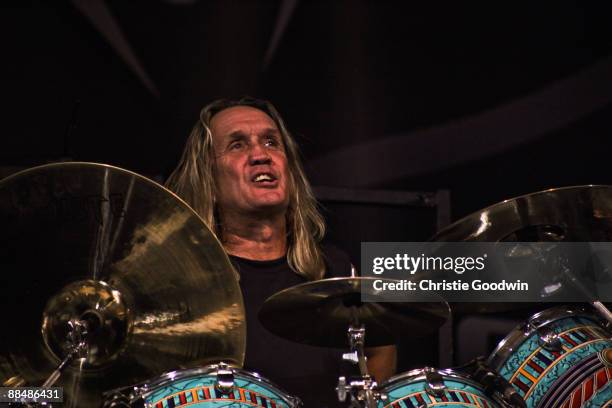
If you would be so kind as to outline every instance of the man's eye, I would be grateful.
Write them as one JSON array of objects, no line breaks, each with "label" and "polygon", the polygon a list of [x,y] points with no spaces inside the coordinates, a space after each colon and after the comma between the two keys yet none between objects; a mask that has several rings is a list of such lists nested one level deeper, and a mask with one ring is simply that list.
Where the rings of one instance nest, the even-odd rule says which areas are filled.
[{"label": "man's eye", "polygon": [[278,147],[279,145],[279,141],[274,138],[267,138],[265,142],[265,145],[269,147]]},{"label": "man's eye", "polygon": [[229,147],[230,150],[237,150],[242,148],[243,147],[243,143],[239,141],[234,141],[236,142],[232,142]]}]

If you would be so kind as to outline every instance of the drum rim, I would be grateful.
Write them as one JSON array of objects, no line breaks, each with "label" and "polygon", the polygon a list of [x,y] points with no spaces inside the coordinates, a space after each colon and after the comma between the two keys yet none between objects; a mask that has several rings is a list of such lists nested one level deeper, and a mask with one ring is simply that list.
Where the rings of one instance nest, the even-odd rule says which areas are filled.
[{"label": "drum rim", "polygon": [[[133,391],[131,401],[142,398],[143,400],[161,387],[193,376],[202,375],[209,375],[218,371],[223,366],[220,364],[211,364],[206,366],[183,369],[179,369],[167,372],[138,384],[132,387]],[[245,370],[235,365],[227,364],[224,368],[231,370],[233,374],[237,374],[248,379],[263,385],[279,395],[279,397],[288,402],[290,407],[301,407],[301,400],[297,397],[291,395],[281,388],[256,372]]]},{"label": "drum rim", "polygon": [[425,369],[431,369],[435,372],[451,379],[459,379],[476,388],[482,391],[484,396],[484,390],[483,385],[474,380],[466,374],[461,373],[461,372],[451,368],[445,369],[440,369],[429,367],[424,367],[422,368],[414,369],[397,375],[390,378],[379,386],[383,390],[393,386],[401,380],[408,380],[415,381],[426,380]]},{"label": "drum rim", "polygon": [[499,342],[487,360],[487,364],[493,369],[498,371],[511,355],[514,350],[530,337],[539,329],[564,318],[573,317],[583,317],[590,318],[601,325],[601,319],[594,310],[588,310],[584,305],[580,306],[574,305],[562,305],[546,309],[534,314],[518,325],[503,339]]}]

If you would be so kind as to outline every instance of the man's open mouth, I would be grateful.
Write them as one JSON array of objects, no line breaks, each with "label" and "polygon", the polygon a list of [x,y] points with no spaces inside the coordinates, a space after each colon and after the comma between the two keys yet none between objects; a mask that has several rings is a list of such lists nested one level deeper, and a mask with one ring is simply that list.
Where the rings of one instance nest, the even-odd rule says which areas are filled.
[{"label": "man's open mouth", "polygon": [[275,176],[270,173],[257,173],[252,179],[253,182],[258,183],[264,183],[273,182],[277,180]]}]

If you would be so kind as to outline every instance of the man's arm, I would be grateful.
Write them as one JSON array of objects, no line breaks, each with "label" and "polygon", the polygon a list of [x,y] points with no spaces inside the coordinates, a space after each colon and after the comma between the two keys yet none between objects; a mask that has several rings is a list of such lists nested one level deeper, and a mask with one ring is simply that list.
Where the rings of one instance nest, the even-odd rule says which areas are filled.
[{"label": "man's arm", "polygon": [[395,345],[390,345],[388,346],[372,347],[364,349],[367,357],[367,365],[370,375],[374,377],[378,384],[380,384],[388,379],[395,374],[397,359],[397,349]]}]

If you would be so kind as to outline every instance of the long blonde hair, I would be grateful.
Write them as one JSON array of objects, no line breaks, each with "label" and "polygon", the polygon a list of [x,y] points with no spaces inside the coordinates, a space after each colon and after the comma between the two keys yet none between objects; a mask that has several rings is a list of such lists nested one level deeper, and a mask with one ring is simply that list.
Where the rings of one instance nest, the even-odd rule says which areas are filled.
[{"label": "long blonde hair", "polygon": [[225,109],[236,106],[248,106],[261,110],[272,118],[280,131],[286,151],[289,172],[292,186],[286,218],[288,235],[288,244],[287,261],[292,270],[310,280],[321,279],[326,271],[320,243],[325,233],[325,222],[318,210],[316,200],[307,179],[301,163],[298,146],[286,128],[281,116],[270,102],[248,97],[237,99],[221,99],[208,104],[201,110],[199,118],[192,130],[187,141],[179,163],[166,182],[166,186],[186,201],[204,220],[210,229],[223,241],[221,225],[215,205],[216,190],[214,176],[214,152],[210,125],[212,117],[217,113]]}]

